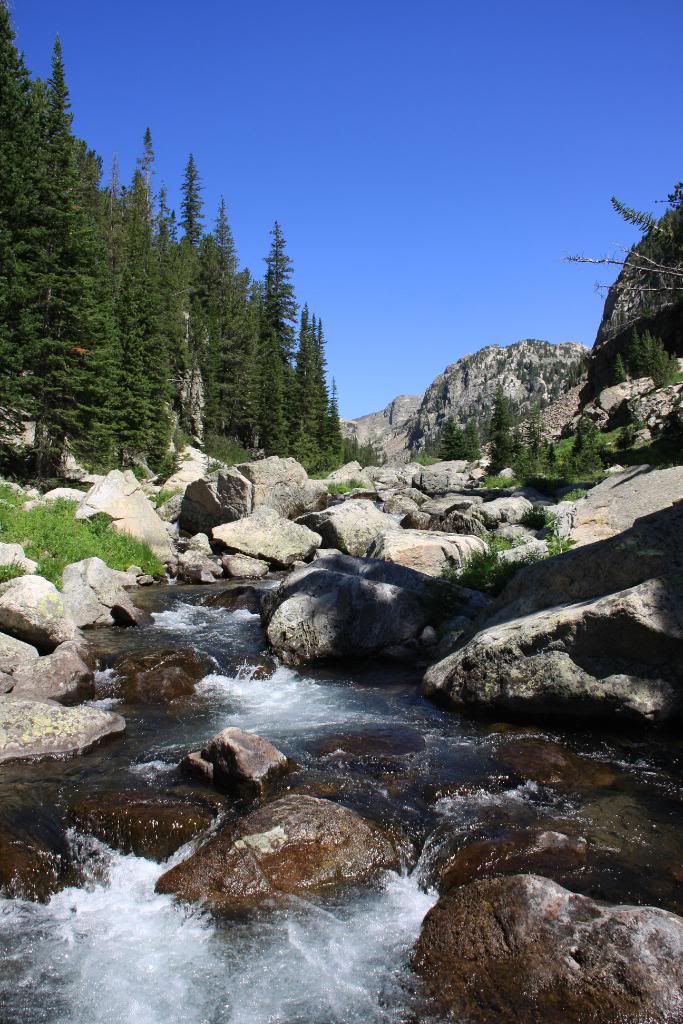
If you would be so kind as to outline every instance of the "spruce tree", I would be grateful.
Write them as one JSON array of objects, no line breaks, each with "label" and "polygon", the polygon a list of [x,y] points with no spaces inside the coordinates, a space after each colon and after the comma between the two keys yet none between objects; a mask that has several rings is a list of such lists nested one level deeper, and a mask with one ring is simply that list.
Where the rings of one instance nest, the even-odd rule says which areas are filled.
[{"label": "spruce tree", "polygon": [[515,442],[513,435],[514,422],[510,403],[500,386],[496,393],[491,428],[491,436],[490,467],[492,473],[496,473],[505,468],[509,467],[514,458]]},{"label": "spruce tree", "polygon": [[266,259],[266,269],[264,303],[264,319],[266,330],[272,334],[279,349],[283,363],[290,363],[294,351],[297,308],[292,280],[292,262],[286,251],[286,243],[280,224],[276,221],[271,232],[272,240],[270,252]]},{"label": "spruce tree", "polygon": [[460,460],[465,458],[465,448],[464,435],[463,431],[459,428],[454,420],[451,418],[446,421],[443,432],[439,452],[439,458],[443,460]]},{"label": "spruce tree", "polygon": [[615,360],[613,368],[613,382],[615,385],[625,383],[627,379],[626,370],[623,359],[620,353],[618,353]]},{"label": "spruce tree", "polygon": [[181,219],[180,224],[187,242],[190,246],[196,249],[199,245],[202,236],[203,208],[201,197],[202,186],[197,167],[193,155],[190,153],[185,169],[181,190],[182,194],[181,207]]},{"label": "spruce tree", "polygon": [[464,432],[464,458],[471,462],[478,460],[481,454],[481,441],[479,432],[475,419],[469,419],[466,424]]}]

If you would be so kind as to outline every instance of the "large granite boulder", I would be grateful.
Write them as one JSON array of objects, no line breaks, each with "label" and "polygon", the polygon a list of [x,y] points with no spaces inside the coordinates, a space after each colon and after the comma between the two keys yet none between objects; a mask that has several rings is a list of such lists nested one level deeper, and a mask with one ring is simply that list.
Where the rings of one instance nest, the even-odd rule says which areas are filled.
[{"label": "large granite boulder", "polygon": [[413,486],[427,494],[434,497],[456,491],[466,485],[468,480],[467,469],[468,462],[462,460],[438,462],[430,466],[421,467],[413,476]]},{"label": "large granite boulder", "polygon": [[73,705],[95,696],[94,674],[90,660],[82,645],[74,641],[61,644],[52,654],[35,659],[28,659],[16,667],[12,673],[12,696],[38,700],[51,700],[63,705]]},{"label": "large granite boulder", "polygon": [[32,574],[36,573],[38,567],[37,563],[26,556],[22,545],[15,543],[0,543],[0,566],[13,566],[25,574]]},{"label": "large granite boulder", "polygon": [[282,458],[274,456],[264,459],[240,464],[237,468],[250,482],[253,488],[253,504],[251,512],[264,507],[274,510],[285,518],[294,518],[320,507],[327,495],[327,487],[324,481],[310,480],[304,467],[293,458]]},{"label": "large granite boulder", "polygon": [[163,489],[174,493],[184,492],[188,485],[206,476],[208,471],[209,457],[199,449],[186,444],[178,454],[176,460],[178,469],[164,482]]},{"label": "large granite boulder", "polygon": [[161,561],[167,561],[171,558],[172,550],[165,524],[159,517],[132,471],[113,470],[91,488],[78,506],[75,515],[77,520],[88,520],[99,514],[107,516],[111,521],[112,527],[118,532],[127,534],[146,543]]},{"label": "large granite boulder", "polygon": [[456,652],[430,668],[423,679],[423,694],[446,700],[451,707],[507,714],[581,718],[659,724],[681,716],[683,703],[683,577],[648,580],[632,588],[597,599],[553,607],[483,629]]},{"label": "large granite boulder", "polygon": [[549,1024],[643,1024],[666,1024],[683,1019],[683,919],[654,907],[610,906],[568,891],[549,879],[533,875],[515,875],[475,882],[450,891],[427,913],[412,961],[427,1001],[425,1016],[477,1024],[514,1024],[532,1020]]},{"label": "large granite boulder", "polygon": [[382,559],[400,564],[429,576],[440,577],[448,567],[460,567],[476,553],[484,554],[487,548],[483,540],[475,536],[439,533],[429,533],[421,530],[395,529],[381,533],[369,547],[367,554],[370,558]]},{"label": "large granite boulder", "polygon": [[36,646],[41,652],[49,653],[62,643],[79,638],[79,630],[61,594],[52,583],[40,576],[25,575],[0,584],[0,629],[19,639]]},{"label": "large granite boulder", "polygon": [[303,897],[370,881],[383,870],[399,867],[400,859],[396,843],[377,826],[349,809],[326,800],[304,795],[292,795],[270,803],[226,828],[190,857],[161,876],[156,885],[157,892],[175,894],[181,901],[195,903],[228,913],[281,904],[291,897]]},{"label": "large granite boulder", "polygon": [[487,529],[495,529],[500,523],[519,524],[533,507],[532,502],[522,496],[507,496],[484,502],[474,508],[474,514],[479,517]]},{"label": "large granite boulder", "polygon": [[434,615],[436,581],[402,566],[381,560],[357,559],[340,554],[318,559],[310,566],[294,571],[277,589],[265,595],[262,614],[266,626],[268,639],[277,654],[287,663],[300,664],[316,660],[370,656],[416,639]]},{"label": "large granite boulder", "polygon": [[189,484],[183,497],[178,521],[181,529],[187,533],[210,532],[213,527],[240,519],[250,514],[253,508],[253,485],[238,469],[231,467],[213,473]]},{"label": "large granite boulder", "polygon": [[79,628],[88,627],[118,625],[122,626],[135,625],[142,620],[142,613],[137,609],[125,587],[135,583],[130,574],[110,569],[100,557],[91,557],[66,566],[63,572],[63,601]]},{"label": "large granite boulder", "polygon": [[269,568],[268,563],[261,559],[253,558],[247,555],[235,554],[224,554],[221,561],[225,575],[230,578],[257,579],[263,578],[268,574]]},{"label": "large granite boulder", "polygon": [[396,523],[392,518],[379,510],[371,500],[359,499],[332,506],[322,511],[311,513],[300,518],[299,522],[308,527],[321,536],[325,547],[334,548],[349,555],[361,557],[365,555],[373,541],[385,531],[395,529]]},{"label": "large granite boulder", "polygon": [[588,492],[587,497],[577,503],[575,520],[571,535],[577,547],[603,540],[628,530],[638,519],[666,508],[677,502],[683,501],[683,466],[677,466],[666,469],[653,469],[647,466],[638,466],[610,476]]},{"label": "large granite boulder", "polygon": [[212,531],[213,539],[218,542],[230,552],[246,555],[256,559],[263,559],[275,567],[286,568],[296,561],[310,559],[321,543],[320,535],[301,523],[288,520],[271,508],[263,507],[244,519],[214,527]]},{"label": "large granite boulder", "polygon": [[[369,489],[374,489],[376,476],[371,476],[356,460],[343,465],[329,474],[324,481],[325,485],[343,484],[347,485],[353,483],[354,485]],[[379,466],[374,468],[379,470]]]},{"label": "large granite boulder", "polygon": [[0,632],[0,673],[11,673],[20,665],[38,659],[39,652],[34,646],[7,634]]},{"label": "large granite boulder", "polygon": [[0,763],[17,760],[72,756],[85,753],[104,740],[122,734],[126,729],[125,721],[120,715],[85,706],[66,708],[56,704],[10,696],[0,696]]}]

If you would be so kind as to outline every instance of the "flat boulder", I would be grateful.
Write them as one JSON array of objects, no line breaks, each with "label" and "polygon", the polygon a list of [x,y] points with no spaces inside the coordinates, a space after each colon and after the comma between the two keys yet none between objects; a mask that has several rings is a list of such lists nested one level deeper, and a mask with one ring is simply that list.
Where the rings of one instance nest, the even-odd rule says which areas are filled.
[{"label": "flat boulder", "polygon": [[467,469],[468,463],[463,460],[437,462],[430,466],[421,467],[413,476],[413,486],[430,496],[434,497],[456,491],[466,486],[468,479]]},{"label": "flat boulder", "polygon": [[121,735],[126,729],[125,721],[120,715],[85,706],[66,708],[54,703],[18,698],[9,695],[0,697],[0,763],[18,760],[73,756],[85,753],[106,739]]},{"label": "flat boulder", "polygon": [[584,498],[576,504],[575,520],[571,533],[575,546],[579,547],[612,537],[631,528],[637,520],[671,506],[683,499],[683,466],[677,466],[666,469],[654,469],[648,466],[637,466],[612,475],[590,490]]},{"label": "flat boulder", "polygon": [[277,779],[288,770],[288,758],[268,741],[254,733],[246,732],[237,728],[227,728],[209,740],[201,754],[202,760],[212,765],[212,779],[216,787],[232,795],[245,800],[263,799]]},{"label": "flat boulder", "polygon": [[331,506],[323,511],[315,512],[300,518],[299,522],[319,534],[325,547],[332,548],[353,556],[364,557],[373,541],[383,532],[394,529],[396,524],[392,518],[379,510],[371,500],[359,499]]},{"label": "flat boulder", "polygon": [[261,508],[244,519],[214,527],[212,531],[213,539],[218,542],[231,553],[241,554],[266,561],[273,566],[284,568],[296,561],[310,559],[321,543],[319,534],[314,532],[301,522],[295,523],[285,518],[271,508]]},{"label": "flat boulder", "polygon": [[168,561],[173,553],[165,524],[159,517],[132,471],[113,470],[93,486],[81,501],[75,514],[77,520],[87,520],[101,514],[109,517],[113,529],[120,533],[127,534],[147,544],[161,561]]},{"label": "flat boulder", "polygon": [[426,696],[441,698],[454,708],[521,715],[661,724],[679,717],[683,709],[683,587],[680,576],[648,580],[632,588],[592,600],[550,608],[484,628],[456,652],[431,667],[424,677],[422,691]]},{"label": "flat boulder", "polygon": [[66,706],[77,704],[95,696],[94,672],[83,646],[74,640],[60,645],[53,653],[39,658],[26,660],[12,671],[12,696],[36,700],[50,700]]},{"label": "flat boulder", "polygon": [[425,1016],[478,1024],[515,1024],[532,1019],[547,1024],[641,1024],[670,1024],[683,1016],[683,919],[659,908],[609,905],[573,893],[550,880],[536,875],[515,875],[478,881],[450,890],[427,914],[411,962],[421,985]]},{"label": "flat boulder", "polygon": [[70,819],[78,830],[92,835],[123,853],[163,861],[212,824],[215,814],[207,803],[186,800],[154,793],[125,792],[102,792],[79,801],[71,807]]},{"label": "flat boulder", "polygon": [[255,579],[259,579],[264,577],[268,574],[269,568],[268,563],[264,560],[241,554],[226,554],[222,556],[221,561],[225,575],[230,578]]},{"label": "flat boulder", "polygon": [[230,913],[280,904],[292,897],[303,897],[369,882],[384,870],[399,868],[400,852],[396,842],[375,824],[349,809],[327,800],[305,795],[290,795],[268,804],[227,827],[189,858],[162,875],[156,885],[157,892],[175,894],[182,902],[200,903],[214,910]]},{"label": "flat boulder", "polygon": [[35,646],[42,652],[52,652],[59,644],[79,638],[79,631],[62,595],[52,583],[40,576],[25,575],[0,584],[0,629],[17,638]]},{"label": "flat boulder", "polygon": [[64,602],[77,625],[82,628],[116,625],[123,626],[135,625],[143,619],[143,614],[134,604],[124,586],[132,584],[131,574],[113,570],[99,557],[91,557],[66,566],[63,572],[63,586],[62,591]]},{"label": "flat boulder", "polygon": [[417,530],[395,529],[381,533],[370,546],[367,552],[368,557],[396,562],[416,571],[439,578],[448,567],[460,567],[476,553],[484,554],[488,548],[480,537],[454,534],[434,533]]}]

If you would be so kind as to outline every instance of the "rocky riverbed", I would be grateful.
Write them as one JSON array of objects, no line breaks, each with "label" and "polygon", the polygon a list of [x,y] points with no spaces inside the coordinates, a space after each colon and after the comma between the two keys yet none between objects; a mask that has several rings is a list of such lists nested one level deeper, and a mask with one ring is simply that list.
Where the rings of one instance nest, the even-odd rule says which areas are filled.
[{"label": "rocky riverbed", "polygon": [[[675,737],[560,731],[471,720],[443,712],[419,695],[419,672],[385,664],[297,670],[272,662],[258,614],[228,607],[235,583],[212,587],[162,586],[139,592],[152,621],[133,630],[109,627],[90,634],[89,649],[108,667],[98,673],[93,708],[125,717],[126,734],[74,760],[6,764],[2,770],[2,861],[16,867],[14,896],[0,903],[3,963],[0,997],[3,1021],[86,1021],[399,1022],[429,1011],[444,1020],[453,1007],[446,1000],[433,1007],[433,986],[463,951],[449,949],[434,923],[420,936],[423,920],[442,892],[446,913],[453,895],[494,876],[531,872],[593,899],[682,911],[682,745]],[[263,736],[288,758],[261,811],[180,770],[182,760],[227,726]],[[206,871],[194,871],[190,888],[167,882],[201,849],[214,877],[251,835],[271,845],[257,856],[272,874],[283,855],[287,878],[304,878],[303,890],[279,881],[255,911],[226,905],[207,911]],[[190,692],[144,702],[125,680],[155,652],[190,668]],[[347,877],[313,878],[300,852],[334,832]],[[657,948],[669,989],[681,981],[669,965],[678,932],[667,920]],[[292,802],[319,815],[299,849],[293,844]],[[526,1017],[518,994],[513,1004],[518,1020],[537,1020],[532,999]],[[237,864],[226,874],[234,891],[245,881]],[[473,1010],[453,996],[451,982],[443,989],[459,1012]],[[533,974],[534,960],[520,936],[521,958]],[[339,824],[325,812],[328,805],[350,815]],[[639,970],[633,949],[627,979]],[[662,1021],[680,1019],[669,1005]]]}]

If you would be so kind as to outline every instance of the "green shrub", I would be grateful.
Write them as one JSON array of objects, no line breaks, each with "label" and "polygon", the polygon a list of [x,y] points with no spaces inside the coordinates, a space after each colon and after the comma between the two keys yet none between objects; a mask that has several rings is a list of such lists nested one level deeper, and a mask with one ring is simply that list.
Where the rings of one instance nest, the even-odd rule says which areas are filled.
[{"label": "green shrub", "polygon": [[164,568],[147,545],[135,538],[112,530],[108,517],[99,515],[88,521],[76,521],[74,517],[76,502],[61,500],[26,511],[19,506],[23,501],[6,488],[0,487],[0,541],[21,544],[27,556],[38,563],[38,573],[61,588],[63,569],[67,564],[91,557],[99,557],[113,569],[125,570],[131,564],[139,565],[147,575],[161,575]]},{"label": "green shrub", "polygon": [[513,478],[507,479],[509,478],[493,475],[491,475],[484,478],[482,482],[483,487],[491,489],[503,489],[518,487],[520,482]]},{"label": "green shrub", "polygon": [[328,492],[332,495],[340,495],[345,494],[357,489],[367,489],[367,484],[362,481],[356,480],[351,480],[343,482],[328,484]]},{"label": "green shrub", "polygon": [[430,466],[435,464],[443,460],[441,460],[433,455],[432,455],[425,452],[415,455],[412,461],[423,466]]},{"label": "green shrub", "polygon": [[176,490],[167,489],[163,489],[156,494],[149,497],[155,508],[159,508],[174,496],[180,492]]},{"label": "green shrub", "polygon": [[561,501],[576,501],[585,498],[589,492],[586,489],[578,488],[574,488],[563,495]]},{"label": "green shrub", "polygon": [[203,449],[212,461],[209,465],[209,471],[213,471],[211,465],[216,469],[223,465],[231,466],[252,460],[252,454],[234,439],[219,435],[208,435]]},{"label": "green shrub", "polygon": [[15,578],[25,575],[25,571],[20,564],[16,562],[13,562],[9,564],[0,565],[0,583],[4,583]]},{"label": "green shrub", "polygon": [[529,529],[538,530],[555,527],[556,521],[556,516],[549,508],[541,506],[535,506],[525,512],[521,520],[521,524]]},{"label": "green shrub", "polygon": [[547,538],[547,543],[549,551],[549,556],[552,557],[569,551],[575,545],[575,541],[570,538],[560,537],[556,534],[553,534]]},{"label": "green shrub", "polygon": [[530,556],[523,561],[514,563],[501,561],[499,557],[501,552],[512,548],[516,545],[509,540],[489,535],[486,552],[477,552],[461,567],[450,567],[444,571],[444,578],[451,582],[495,596],[501,592],[513,576],[525,565],[537,560],[537,557]]}]

